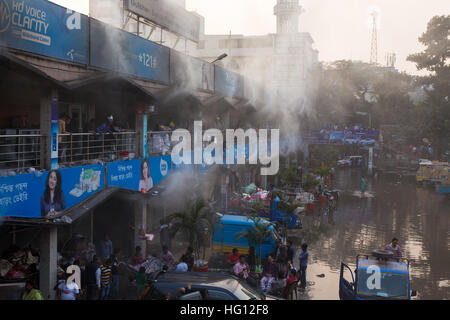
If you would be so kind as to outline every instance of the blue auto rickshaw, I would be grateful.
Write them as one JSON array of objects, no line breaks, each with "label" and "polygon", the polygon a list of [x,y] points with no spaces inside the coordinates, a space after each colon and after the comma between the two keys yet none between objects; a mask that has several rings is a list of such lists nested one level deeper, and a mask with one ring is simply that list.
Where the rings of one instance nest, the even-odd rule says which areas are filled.
[{"label": "blue auto rickshaw", "polygon": [[[228,215],[223,215],[218,222],[214,223],[214,232],[212,240],[213,244],[213,252],[232,253],[233,248],[237,248],[241,254],[248,254],[250,245],[248,239],[244,238],[236,238],[237,234],[243,230],[249,230],[254,226],[254,222],[246,216]],[[282,239],[274,227],[270,224],[269,228],[271,230],[270,234],[261,246],[261,255],[263,259],[275,250],[277,241]],[[266,220],[268,225],[270,222]]]},{"label": "blue auto rickshaw", "polygon": [[271,221],[279,222],[280,223],[287,226],[288,229],[292,229],[301,228],[301,222],[298,216],[295,212],[289,215],[288,213],[283,211],[279,209],[280,200],[278,197],[274,200],[273,200],[271,205],[270,212]]},{"label": "blue auto rickshaw", "polygon": [[384,250],[376,250],[372,252],[372,256],[366,255],[358,255],[356,259],[356,269],[354,274],[348,265],[341,263],[339,286],[339,296],[341,300],[410,300],[412,296],[416,296],[416,291],[410,289],[410,264],[408,259],[400,258],[394,258],[392,252]]}]

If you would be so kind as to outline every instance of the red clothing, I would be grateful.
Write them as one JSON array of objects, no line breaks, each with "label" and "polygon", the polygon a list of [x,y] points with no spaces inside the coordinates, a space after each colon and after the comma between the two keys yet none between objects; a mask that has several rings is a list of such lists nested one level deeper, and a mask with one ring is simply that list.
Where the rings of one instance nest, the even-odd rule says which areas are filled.
[{"label": "red clothing", "polygon": [[228,256],[228,261],[229,261],[234,264],[236,264],[238,262],[240,255],[239,251],[236,256],[232,253],[231,252]]},{"label": "red clothing", "polygon": [[292,282],[297,281],[297,279],[294,275],[294,277],[289,277],[291,278],[286,279],[286,286],[289,286]]},{"label": "red clothing", "polygon": [[137,254],[139,255],[135,255],[132,260],[132,265],[137,265],[142,264],[144,260],[143,261],[143,257],[142,254]]}]

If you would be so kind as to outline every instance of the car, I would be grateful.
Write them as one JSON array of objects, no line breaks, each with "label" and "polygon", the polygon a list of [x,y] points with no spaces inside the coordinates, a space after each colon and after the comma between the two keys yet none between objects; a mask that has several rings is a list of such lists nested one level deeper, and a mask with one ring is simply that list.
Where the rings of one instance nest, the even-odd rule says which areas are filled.
[{"label": "car", "polygon": [[354,144],[358,144],[360,140],[360,139],[357,138],[359,137],[352,136],[348,136],[347,138],[346,136],[344,143],[347,144],[353,145]]},{"label": "car", "polygon": [[235,276],[224,272],[160,272],[153,276],[148,285],[149,285],[147,292],[145,293],[144,300],[164,300],[169,293],[172,297],[176,297],[179,288],[186,287],[191,283],[191,292],[180,297],[179,300],[281,300],[279,298],[261,293],[257,291],[246,283]]},{"label": "car", "polygon": [[353,165],[352,164],[352,162],[350,158],[344,158],[346,159],[339,160],[338,159],[337,164],[339,167],[344,167]]},{"label": "car", "polygon": [[374,143],[376,143],[374,139],[366,138],[365,139],[361,139],[359,142],[360,145],[365,146],[372,146],[376,144]]}]

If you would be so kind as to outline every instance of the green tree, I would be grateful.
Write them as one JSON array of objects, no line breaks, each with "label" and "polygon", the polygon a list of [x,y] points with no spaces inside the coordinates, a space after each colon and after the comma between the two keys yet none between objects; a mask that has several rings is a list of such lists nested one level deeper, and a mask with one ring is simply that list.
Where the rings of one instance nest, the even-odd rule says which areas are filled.
[{"label": "green tree", "polygon": [[172,225],[172,235],[173,237],[179,233],[187,236],[189,243],[194,249],[196,257],[199,258],[201,248],[203,248],[203,260],[205,257],[205,243],[209,240],[212,233],[212,216],[210,211],[203,199],[198,199],[186,205],[186,211],[171,214],[168,218]]},{"label": "green tree", "polygon": [[419,42],[425,46],[425,51],[411,55],[406,59],[416,63],[417,70],[426,70],[431,72],[430,76],[424,79],[423,84],[428,86],[427,92],[428,98],[419,109],[423,125],[420,129],[423,136],[431,140],[433,144],[438,150],[448,147],[448,138],[450,135],[450,15],[434,16],[428,24],[426,32],[419,38]]},{"label": "green tree", "polygon": [[265,242],[268,237],[270,237],[272,232],[270,228],[273,224],[259,217],[249,216],[248,215],[248,219],[254,223],[250,229],[243,229],[235,235],[236,240],[243,238],[247,238],[249,246],[254,246],[256,250],[256,262],[258,266],[261,266],[262,260],[261,246]]}]

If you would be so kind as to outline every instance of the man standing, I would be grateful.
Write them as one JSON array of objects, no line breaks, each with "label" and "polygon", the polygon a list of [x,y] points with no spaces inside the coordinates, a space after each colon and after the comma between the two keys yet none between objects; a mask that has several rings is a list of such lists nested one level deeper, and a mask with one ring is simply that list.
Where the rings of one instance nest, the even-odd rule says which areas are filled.
[{"label": "man standing", "polygon": [[119,296],[119,268],[118,268],[121,262],[119,262],[120,250],[121,249],[116,248],[115,250],[114,248],[114,253],[111,257],[112,261],[112,269],[113,299],[117,300]]},{"label": "man standing", "polygon": [[175,262],[174,258],[172,254],[167,246],[163,246],[163,251],[160,256],[160,259],[164,267],[165,264],[169,269],[173,269],[174,267]]},{"label": "man standing", "polygon": [[110,257],[100,268],[101,272],[101,289],[100,300],[107,300],[109,297],[112,279],[112,261]]},{"label": "man standing", "polygon": [[296,251],[295,250],[295,246],[294,248],[293,244],[291,240],[288,240],[286,245],[287,249],[287,256],[286,260],[291,262],[294,261]]},{"label": "man standing", "polygon": [[307,249],[308,245],[305,243],[301,245],[302,251],[299,256],[300,272],[300,280],[301,284],[300,286],[303,291],[306,287],[306,271],[308,263],[309,252]]},{"label": "man standing", "polygon": [[78,286],[75,282],[74,279],[71,283],[67,283],[67,279],[72,275],[69,274],[65,274],[64,281],[59,284],[57,288],[58,288],[58,299],[61,300],[77,300],[77,296],[79,295],[80,291]]},{"label": "man standing", "polygon": [[398,240],[397,238],[393,238],[391,242],[391,243],[386,245],[385,250],[391,251],[394,255],[395,258],[398,258],[402,257],[402,252],[400,247],[398,244]]},{"label": "man standing", "polygon": [[269,255],[265,264],[263,268],[263,277],[261,280],[261,290],[265,293],[269,290],[270,290],[272,283],[275,279],[275,276],[278,274],[279,270],[277,265],[271,255]]},{"label": "man standing", "polygon": [[101,258],[106,260],[107,259],[113,254],[113,246],[108,234],[106,232],[104,235],[104,239],[100,241],[100,256]]},{"label": "man standing", "polygon": [[170,239],[169,230],[171,226],[171,224],[165,223],[163,218],[160,221],[161,226],[160,227],[160,241],[161,247],[162,249],[165,245],[166,246],[170,248]]},{"label": "man standing", "polygon": [[90,300],[97,300],[98,298],[99,289],[101,288],[100,278],[101,272],[99,267],[101,264],[101,259],[96,256],[94,256],[92,261],[88,264],[86,268],[87,288],[87,299]]},{"label": "man standing", "polygon": [[189,246],[186,251],[184,255],[182,256],[180,261],[186,263],[188,267],[188,271],[192,271],[194,263],[195,258],[193,252],[194,251],[192,247],[190,246]]},{"label": "man standing", "polygon": [[361,195],[363,196],[365,192],[367,183],[364,177],[361,177]]},{"label": "man standing", "polygon": [[61,150],[60,155],[62,161],[66,163],[67,157],[67,152],[71,146],[69,146],[67,142],[70,140],[66,138],[63,139],[63,135],[62,137],[61,134],[70,134],[69,130],[71,119],[68,115],[64,114],[63,114],[59,117],[58,122],[58,137],[59,149]]}]

